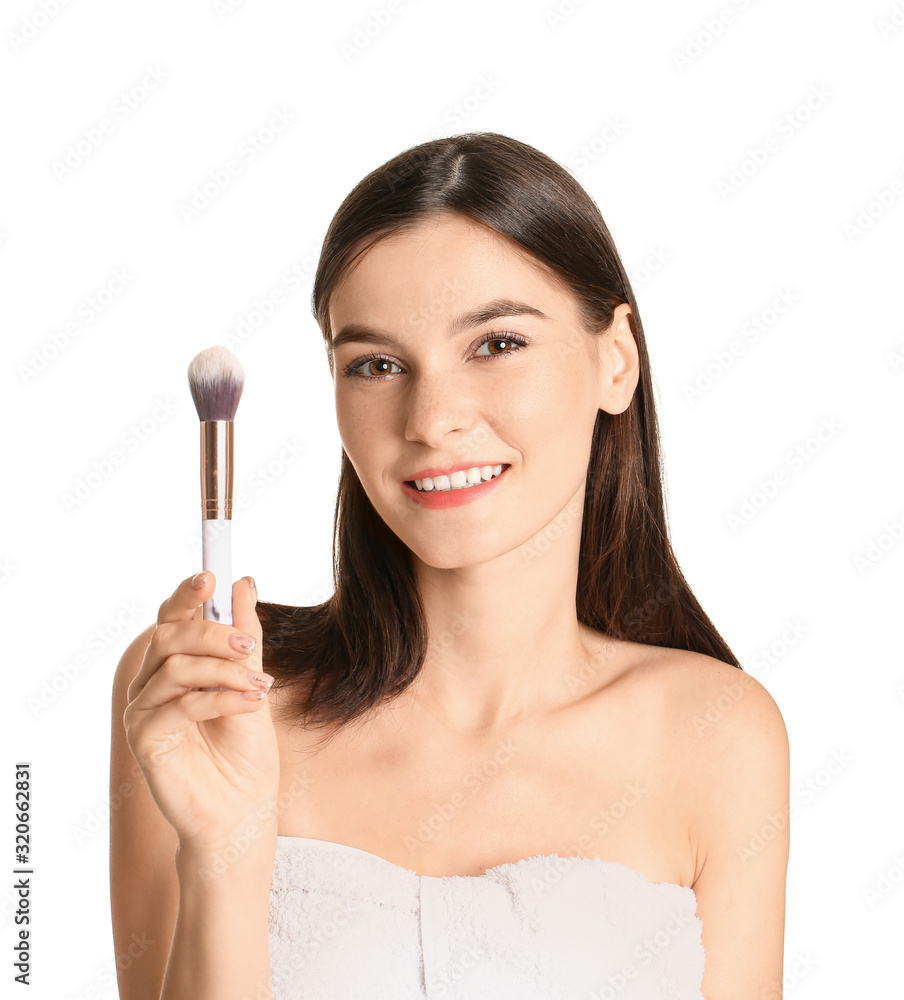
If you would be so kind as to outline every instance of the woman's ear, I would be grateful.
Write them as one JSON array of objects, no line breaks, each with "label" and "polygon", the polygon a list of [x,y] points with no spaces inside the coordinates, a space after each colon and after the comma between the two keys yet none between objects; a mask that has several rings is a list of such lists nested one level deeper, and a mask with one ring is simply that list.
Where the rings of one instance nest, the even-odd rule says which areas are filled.
[{"label": "woman's ear", "polygon": [[639,379],[640,359],[630,320],[633,311],[628,303],[622,303],[614,309],[613,319],[607,331],[599,336],[601,390],[599,408],[613,414],[621,413],[630,405]]}]

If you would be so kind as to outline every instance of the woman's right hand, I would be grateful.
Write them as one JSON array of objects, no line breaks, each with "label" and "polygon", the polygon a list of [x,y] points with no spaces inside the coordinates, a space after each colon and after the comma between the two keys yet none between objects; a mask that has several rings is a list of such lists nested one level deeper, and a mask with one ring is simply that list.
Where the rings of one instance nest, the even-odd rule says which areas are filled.
[{"label": "woman's right hand", "polygon": [[[255,610],[256,595],[252,580],[246,577],[233,584],[233,625],[202,619],[203,603],[214,593],[215,579],[212,571],[184,580],[160,607],[156,626],[140,669],[130,684],[124,720],[128,743],[160,811],[178,833],[180,846],[204,854],[219,853],[234,843],[262,842],[262,850],[275,849],[280,761],[277,740],[266,695],[269,685],[255,682],[253,676],[269,680],[261,671],[263,632]],[[250,652],[229,643],[244,634],[256,641]],[[264,692],[258,701],[243,698],[245,692]],[[198,576],[206,576],[204,587],[191,587]],[[205,691],[200,689],[220,686],[224,691]]]}]

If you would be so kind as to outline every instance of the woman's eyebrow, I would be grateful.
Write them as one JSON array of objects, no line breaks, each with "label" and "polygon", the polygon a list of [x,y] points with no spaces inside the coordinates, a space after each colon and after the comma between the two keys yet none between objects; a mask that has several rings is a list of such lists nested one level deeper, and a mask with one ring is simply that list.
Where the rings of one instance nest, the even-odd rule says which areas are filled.
[{"label": "woman's eyebrow", "polygon": [[[542,319],[550,318],[540,310],[521,301],[509,299],[496,299],[461,314],[453,321],[447,334],[450,339],[465,330],[504,316],[529,315]],[[405,346],[388,332],[361,323],[350,323],[343,326],[332,339],[330,346],[331,353],[346,342],[368,343],[400,348]]]}]

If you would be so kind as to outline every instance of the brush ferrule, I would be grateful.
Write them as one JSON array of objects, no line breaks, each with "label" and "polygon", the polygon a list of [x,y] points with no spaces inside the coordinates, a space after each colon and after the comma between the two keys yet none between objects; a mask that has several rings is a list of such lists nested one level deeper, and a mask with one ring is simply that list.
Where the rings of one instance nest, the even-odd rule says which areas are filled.
[{"label": "brush ferrule", "polygon": [[233,436],[234,422],[222,420],[200,421],[201,439],[201,468],[202,520],[232,519],[233,491]]}]

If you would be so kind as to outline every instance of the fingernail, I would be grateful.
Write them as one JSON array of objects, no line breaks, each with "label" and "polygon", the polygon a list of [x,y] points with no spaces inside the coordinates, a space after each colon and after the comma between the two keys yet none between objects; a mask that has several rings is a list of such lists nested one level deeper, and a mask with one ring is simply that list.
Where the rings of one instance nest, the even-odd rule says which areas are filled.
[{"label": "fingernail", "polygon": [[208,580],[207,574],[204,572],[200,572],[191,578],[190,585],[192,589],[202,589],[207,584]]},{"label": "fingernail", "polygon": [[256,590],[256,586],[253,577],[249,576],[247,578],[249,582],[250,587],[252,590]]},{"label": "fingernail", "polygon": [[248,670],[247,675],[248,680],[268,690],[269,690],[274,682],[274,678],[271,676],[265,673]]},{"label": "fingernail", "polygon": [[256,639],[248,636],[237,633],[231,633],[228,638],[229,644],[237,651],[245,653],[251,653],[256,645]]},{"label": "fingernail", "polygon": [[257,701],[264,699],[266,696],[266,692],[262,690],[253,690],[249,691],[246,691],[242,693],[241,697],[246,700]]}]

